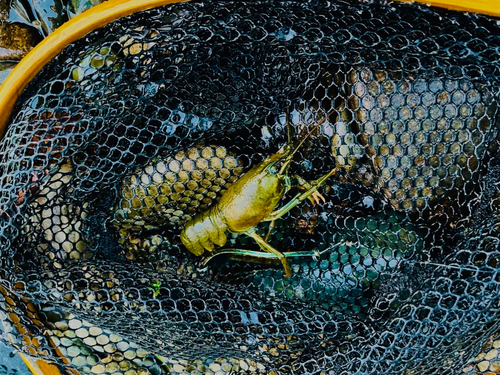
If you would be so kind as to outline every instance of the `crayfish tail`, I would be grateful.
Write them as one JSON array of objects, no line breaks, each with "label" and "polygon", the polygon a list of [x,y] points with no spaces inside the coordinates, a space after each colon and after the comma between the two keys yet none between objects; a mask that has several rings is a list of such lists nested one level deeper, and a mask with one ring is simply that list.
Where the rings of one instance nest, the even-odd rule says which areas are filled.
[{"label": "crayfish tail", "polygon": [[225,245],[227,241],[227,238],[226,233],[227,227],[223,226],[225,227],[220,227],[213,231],[210,238],[213,243],[218,246],[221,247]]},{"label": "crayfish tail", "polygon": [[195,242],[191,241],[192,236],[193,237],[191,228],[185,229],[187,228],[184,228],[181,233],[180,237],[181,241],[186,248],[192,253],[197,256],[201,256],[204,252],[204,248],[199,242]]},{"label": "crayfish tail", "polygon": [[205,250],[212,252],[214,251],[214,245],[222,246],[227,242],[227,237],[225,233],[227,230],[227,225],[222,218],[216,206],[206,211],[198,214],[188,221],[181,232],[181,240],[185,247],[193,254],[198,256],[203,255]]}]

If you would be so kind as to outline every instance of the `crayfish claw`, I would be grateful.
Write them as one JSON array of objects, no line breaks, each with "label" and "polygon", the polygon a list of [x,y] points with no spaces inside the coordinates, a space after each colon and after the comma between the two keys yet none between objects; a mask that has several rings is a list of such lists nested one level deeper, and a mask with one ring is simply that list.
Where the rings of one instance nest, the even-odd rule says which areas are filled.
[{"label": "crayfish claw", "polygon": [[316,250],[314,250],[313,253],[312,258],[314,261],[318,261],[320,257],[320,253]]},{"label": "crayfish claw", "polygon": [[326,203],[326,200],[322,194],[316,191],[308,198],[312,204],[321,205],[319,204]]}]

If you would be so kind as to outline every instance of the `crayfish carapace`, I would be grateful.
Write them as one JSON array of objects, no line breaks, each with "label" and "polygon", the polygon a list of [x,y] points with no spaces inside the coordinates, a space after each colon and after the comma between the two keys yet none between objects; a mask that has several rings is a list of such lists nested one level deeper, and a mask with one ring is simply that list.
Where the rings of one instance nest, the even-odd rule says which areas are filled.
[{"label": "crayfish carapace", "polygon": [[[303,201],[308,198],[319,202],[323,197],[316,190],[330,177],[336,173],[339,167],[335,168],[315,181],[307,182],[299,176],[293,176],[305,191],[297,194],[291,201],[278,209],[275,209],[281,199],[292,186],[292,178],[287,174],[294,156],[308,136],[328,118],[328,114],[314,126],[294,150],[289,142],[277,152],[269,156],[252,168],[230,186],[218,202],[207,211],[199,213],[186,223],[180,235],[182,243],[191,252],[196,255],[202,255],[205,250],[213,252],[216,246],[221,247],[225,245],[227,241],[226,231],[237,234],[244,234],[254,239],[262,250],[272,254],[282,262],[285,272],[285,277],[290,277],[292,273],[287,258],[284,254],[273,247],[263,238],[256,233],[255,228],[258,224],[264,221],[274,222]],[[223,253],[231,253],[231,249]]]}]

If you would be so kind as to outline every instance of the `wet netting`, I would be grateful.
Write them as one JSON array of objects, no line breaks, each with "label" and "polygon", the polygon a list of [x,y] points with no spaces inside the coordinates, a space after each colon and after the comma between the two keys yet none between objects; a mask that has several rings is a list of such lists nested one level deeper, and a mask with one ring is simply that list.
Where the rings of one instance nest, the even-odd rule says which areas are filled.
[{"label": "wet netting", "polygon": [[[499,329],[500,290],[499,137],[500,26],[495,19],[409,4],[315,0],[246,2],[210,1],[183,3],[143,12],[116,21],[67,47],[35,77],[15,106],[7,133],[1,142],[0,231],[0,315],[3,321],[3,341],[25,353],[57,363],[61,368],[96,374],[458,374]],[[267,256],[253,237],[242,232],[253,226],[265,246],[286,254],[291,277],[276,256]],[[269,233],[269,221],[261,221],[275,206],[284,208]],[[282,152],[298,147],[284,179]],[[318,190],[294,207],[284,206],[296,196]],[[251,185],[260,183],[257,194],[248,194]]]}]

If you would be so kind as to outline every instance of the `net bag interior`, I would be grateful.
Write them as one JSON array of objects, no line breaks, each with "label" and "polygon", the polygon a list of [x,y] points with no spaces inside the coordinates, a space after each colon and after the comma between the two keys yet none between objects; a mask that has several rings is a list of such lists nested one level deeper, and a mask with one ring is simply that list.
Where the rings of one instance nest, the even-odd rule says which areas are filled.
[{"label": "net bag interior", "polygon": [[[176,4],[134,14],[114,22],[69,45],[34,78],[16,104],[8,129],[0,144],[0,313],[4,343],[82,374],[429,374],[458,373],[499,328],[499,134],[500,26],[496,19],[404,3],[317,1],[207,1]],[[293,275],[286,278],[280,261],[233,254],[216,256],[206,264],[182,245],[179,234],[190,217],[214,205],[233,182],[285,144],[299,145],[288,174],[311,182],[338,166],[338,171],[318,189],[326,201],[317,205],[306,200],[276,221],[268,243],[289,255]],[[248,236],[229,234],[225,248],[259,251],[258,245]],[[295,185],[279,204],[285,204],[301,189]],[[260,223],[255,231],[265,237],[269,223]]]}]

